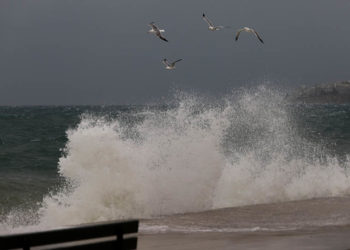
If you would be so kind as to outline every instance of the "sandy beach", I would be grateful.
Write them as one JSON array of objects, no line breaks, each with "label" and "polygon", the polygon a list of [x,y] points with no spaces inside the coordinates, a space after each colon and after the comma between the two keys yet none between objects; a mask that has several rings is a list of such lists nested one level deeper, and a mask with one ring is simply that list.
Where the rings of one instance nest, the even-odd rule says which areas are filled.
[{"label": "sandy beach", "polygon": [[270,204],[263,204],[229,208],[217,209],[209,211],[165,216],[148,220],[142,220],[138,248],[142,250],[155,249],[196,249],[200,250],[213,249],[328,249],[350,249],[350,222],[349,215],[350,197],[334,197],[332,198],[321,198]]},{"label": "sandy beach", "polygon": [[200,250],[219,249],[223,250],[234,249],[269,249],[276,250],[283,249],[287,250],[302,249],[318,249],[341,250],[350,249],[350,227],[327,227],[316,230],[295,231],[281,232],[262,232],[240,233],[219,233],[215,232],[203,233],[171,233],[149,234],[139,234],[138,250],[163,249],[172,250],[179,249],[188,250],[193,249]]}]

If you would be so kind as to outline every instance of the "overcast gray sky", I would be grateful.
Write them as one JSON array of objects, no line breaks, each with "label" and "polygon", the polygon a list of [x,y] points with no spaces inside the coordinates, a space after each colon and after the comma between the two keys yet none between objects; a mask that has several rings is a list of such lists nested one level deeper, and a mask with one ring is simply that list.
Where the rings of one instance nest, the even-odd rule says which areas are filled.
[{"label": "overcast gray sky", "polygon": [[[171,1],[165,0],[0,0],[0,105],[75,104],[120,104],[149,103],[166,98],[174,89],[189,91],[205,95],[220,96],[227,92],[243,86],[251,87],[266,82],[284,88],[350,79],[350,0],[175,0]],[[258,31],[266,43],[261,45],[251,34],[242,34],[238,42],[234,42],[235,30],[243,26],[253,27]],[[170,43],[162,41],[153,35],[147,34],[148,24],[151,20],[166,31],[164,35]],[[208,31],[206,23],[201,18],[203,11],[215,24],[232,26],[233,28],[215,32]],[[166,71],[160,61],[164,58],[171,60],[182,58],[174,71]]]}]

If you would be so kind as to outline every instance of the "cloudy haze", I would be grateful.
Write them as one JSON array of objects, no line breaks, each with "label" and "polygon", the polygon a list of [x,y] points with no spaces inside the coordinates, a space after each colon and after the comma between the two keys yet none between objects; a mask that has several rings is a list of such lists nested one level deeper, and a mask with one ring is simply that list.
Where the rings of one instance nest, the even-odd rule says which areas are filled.
[{"label": "cloudy haze", "polygon": [[[75,104],[125,104],[148,103],[164,99],[176,89],[219,97],[227,92],[243,86],[251,86],[267,83],[283,88],[350,79],[350,0],[296,0],[292,1],[276,0],[230,0],[220,1],[198,0],[143,0],[1,0],[0,5],[0,105]],[[260,44],[258,40],[250,34],[242,34],[238,42],[234,42],[235,30],[243,26],[254,27],[260,34],[266,44]],[[170,43],[162,41],[153,35],[147,34],[148,24],[151,20],[166,30],[164,35]],[[215,24],[232,26],[232,28],[216,32],[210,32],[201,17],[203,11]],[[161,61],[164,57],[170,60],[183,59],[174,71],[166,71]]]}]

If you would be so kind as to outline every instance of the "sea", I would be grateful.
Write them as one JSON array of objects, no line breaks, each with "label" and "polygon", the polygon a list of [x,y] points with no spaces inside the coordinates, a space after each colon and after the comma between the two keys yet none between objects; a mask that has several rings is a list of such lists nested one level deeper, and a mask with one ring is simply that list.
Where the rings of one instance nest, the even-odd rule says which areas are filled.
[{"label": "sea", "polygon": [[291,103],[283,92],[266,86],[260,86],[255,88],[235,90],[219,98],[210,98],[192,93],[176,93],[170,101],[164,104],[105,106],[0,106],[0,234],[53,228],[107,220],[136,218],[142,220],[141,232],[193,231],[227,231],[292,230],[296,228],[350,225],[350,105],[313,104]]}]

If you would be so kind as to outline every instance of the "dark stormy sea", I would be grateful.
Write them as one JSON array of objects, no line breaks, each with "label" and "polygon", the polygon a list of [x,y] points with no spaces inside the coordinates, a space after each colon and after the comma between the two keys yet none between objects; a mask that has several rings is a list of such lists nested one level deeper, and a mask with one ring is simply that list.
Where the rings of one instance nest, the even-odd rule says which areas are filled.
[{"label": "dark stormy sea", "polygon": [[286,230],[310,227],[337,226],[350,224],[350,109],[350,105],[312,105],[290,103],[286,101],[284,93],[264,87],[260,87],[253,90],[239,90],[215,100],[190,94],[178,93],[168,105],[123,106],[38,106],[0,107],[0,233],[52,228],[68,225],[115,219],[137,218],[145,219],[140,231],[149,232],[180,231],[230,231]]}]

